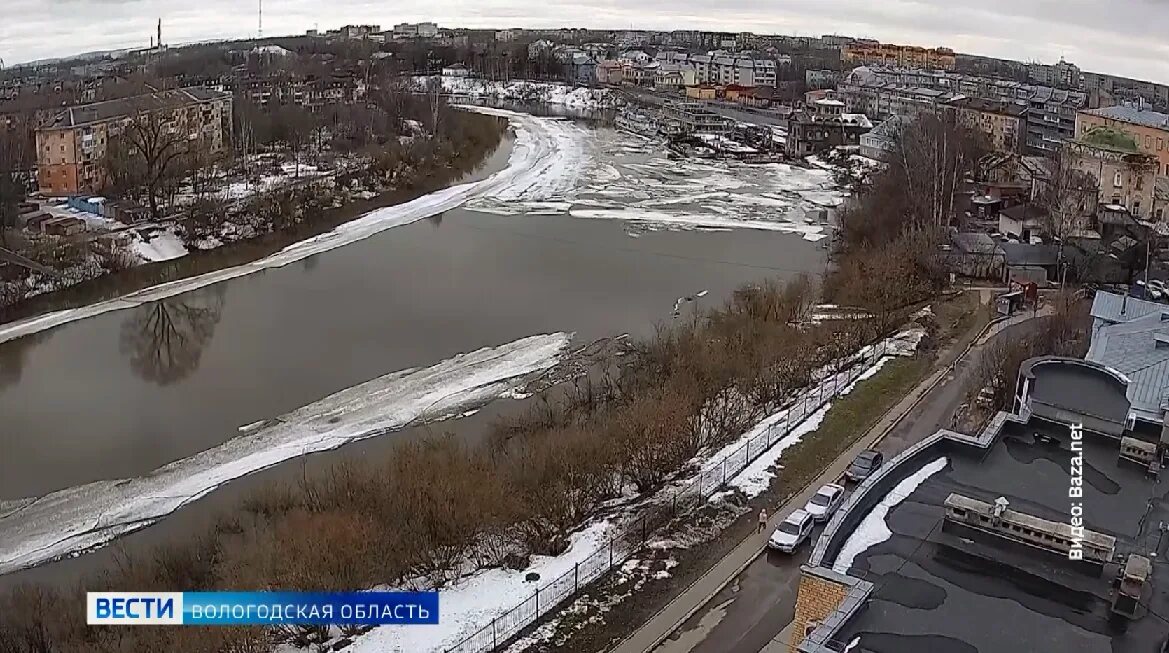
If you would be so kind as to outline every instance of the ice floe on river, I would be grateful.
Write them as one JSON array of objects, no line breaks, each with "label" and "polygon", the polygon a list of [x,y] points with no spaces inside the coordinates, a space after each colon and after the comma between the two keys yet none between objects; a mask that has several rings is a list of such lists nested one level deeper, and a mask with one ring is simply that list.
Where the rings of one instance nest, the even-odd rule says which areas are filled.
[{"label": "ice floe on river", "polygon": [[784,164],[755,164],[697,159],[671,160],[662,144],[634,135],[601,128],[591,133],[593,138],[572,141],[582,152],[572,160],[579,163],[569,178],[576,183],[558,185],[555,179],[548,179],[537,200],[527,199],[522,192],[482,196],[468,203],[468,208],[493,213],[534,215],[559,213],[579,218],[625,220],[642,230],[667,229],[720,230],[742,228],[799,234],[812,242],[826,237],[827,226],[820,218],[821,211],[839,206],[847,196],[836,185],[830,170]]},{"label": "ice floe on river", "polygon": [[503,395],[513,394],[530,379],[554,366],[572,338],[567,333],[531,336],[508,344],[458,355],[430,367],[403,370],[351,387],[280,417],[252,426],[224,444],[159,468],[147,476],[129,479],[105,480],[58,491],[33,500],[8,501],[0,505],[0,575],[100,546],[123,534],[147,526],[232,480],[304,454],[334,449],[352,442],[386,434],[412,424],[459,416]]}]

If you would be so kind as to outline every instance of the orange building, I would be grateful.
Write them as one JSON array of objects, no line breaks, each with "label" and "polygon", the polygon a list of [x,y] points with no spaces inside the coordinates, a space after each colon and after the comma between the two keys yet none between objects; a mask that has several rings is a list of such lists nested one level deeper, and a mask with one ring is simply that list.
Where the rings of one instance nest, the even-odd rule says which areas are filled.
[{"label": "orange building", "polygon": [[116,140],[136,114],[160,113],[173,128],[186,135],[189,142],[196,141],[210,152],[221,152],[230,145],[232,106],[232,94],[203,88],[189,88],[66,108],[36,132],[36,144],[39,190],[47,196],[65,196],[96,193],[104,183],[103,161],[112,138]]},{"label": "orange building", "polygon": [[935,70],[953,70],[956,65],[956,57],[954,51],[947,48],[924,48],[916,46],[887,44],[867,44],[859,43],[844,46],[842,50],[842,60],[848,66],[877,65]]}]

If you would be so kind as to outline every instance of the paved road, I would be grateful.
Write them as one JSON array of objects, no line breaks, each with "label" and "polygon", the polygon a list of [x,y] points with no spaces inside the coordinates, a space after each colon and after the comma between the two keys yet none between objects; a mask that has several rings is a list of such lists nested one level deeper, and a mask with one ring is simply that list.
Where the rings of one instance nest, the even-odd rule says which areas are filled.
[{"label": "paved road", "polygon": [[[801,565],[810,553],[810,546],[794,558],[773,553],[758,555],[767,536],[750,537],[677,599],[616,649],[615,653],[643,653],[649,649],[659,653],[757,653],[767,647],[785,649],[779,637],[793,619]],[[951,371],[944,373],[940,370],[918,386],[851,449],[835,461],[816,482],[773,514],[772,527],[792,510],[802,505],[820,484],[837,478],[852,458],[902,415],[901,421],[876,446],[889,457],[942,428],[950,428],[952,416],[962,401],[969,377],[977,369],[980,354],[987,341],[1022,329],[1028,314],[998,325]],[[965,347],[963,342],[944,352],[939,362],[942,369],[957,357]],[[911,408],[924,392],[925,398]],[[673,633],[662,642],[662,634]]]}]

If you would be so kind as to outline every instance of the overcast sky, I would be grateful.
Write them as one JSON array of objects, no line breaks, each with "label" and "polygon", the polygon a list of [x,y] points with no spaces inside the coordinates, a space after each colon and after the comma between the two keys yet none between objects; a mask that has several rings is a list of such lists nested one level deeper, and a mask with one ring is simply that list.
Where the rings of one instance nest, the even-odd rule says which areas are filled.
[{"label": "overcast sky", "polygon": [[[698,29],[810,35],[837,33],[926,46],[947,46],[962,52],[1051,63],[1063,57],[1085,69],[1169,83],[1169,0],[393,0],[264,0],[264,35],[295,34],[314,27],[327,29],[353,23],[376,23],[388,28],[397,22],[431,20],[445,27],[549,27],[572,26],[613,29]],[[163,19],[163,39],[168,43],[255,36],[257,27],[256,0],[0,0],[0,55],[8,64],[95,50],[147,46],[158,18]]]}]

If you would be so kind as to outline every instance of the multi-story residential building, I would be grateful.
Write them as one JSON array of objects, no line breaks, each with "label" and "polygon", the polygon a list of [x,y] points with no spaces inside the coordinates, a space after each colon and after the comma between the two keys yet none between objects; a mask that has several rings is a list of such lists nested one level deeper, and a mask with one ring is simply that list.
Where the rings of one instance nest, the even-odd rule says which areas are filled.
[{"label": "multi-story residential building", "polygon": [[380,25],[368,24],[370,25],[347,25],[335,31],[331,31],[327,32],[327,36],[335,36],[345,39],[370,39],[382,32]]},{"label": "multi-story residential building", "polygon": [[995,151],[1021,153],[1025,143],[1026,125],[1028,108],[1025,104],[976,98],[958,98],[949,102],[949,106],[953,108],[956,120],[960,123],[984,133]]},{"label": "multi-story residential building", "polygon": [[432,38],[438,37],[439,29],[436,23],[430,22],[422,23],[400,23],[393,26],[393,39]]},{"label": "multi-story residential building", "polygon": [[689,56],[686,62],[694,66],[698,83],[702,84],[752,86],[775,86],[777,78],[777,65],[775,60],[733,56],[723,51],[716,51],[708,54]]},{"label": "multi-story residential building", "polygon": [[1134,216],[1141,219],[1153,216],[1155,204],[1155,190],[1158,165],[1154,156],[1140,152],[1136,142],[1129,134],[1111,127],[1095,126],[1076,139],[1066,142],[1067,153],[1076,168],[1091,175],[1097,181],[1099,190],[1098,203],[1124,207]]},{"label": "multi-story residential building", "polygon": [[864,103],[849,98],[887,97],[891,100],[898,99],[902,108],[911,110],[924,102],[910,100],[915,96],[921,96],[927,91],[942,91],[945,102],[960,96],[1027,104],[1027,121],[1025,148],[1029,153],[1043,155],[1056,151],[1061,143],[1075,136],[1076,112],[1085,107],[1086,93],[991,78],[940,71],[929,71],[895,67],[867,66],[854,69],[842,82],[840,88],[850,109],[879,117],[898,112],[892,105],[860,108]]},{"label": "multi-story residential building", "polygon": [[1084,81],[1081,70],[1075,65],[1067,62],[1061,58],[1058,63],[1051,65],[1036,63],[1028,64],[1027,69],[1028,81],[1032,83],[1066,89],[1082,89]]},{"label": "multi-story residential building", "polygon": [[167,91],[64,109],[50,122],[37,129],[36,140],[39,187],[42,193],[52,196],[65,196],[97,192],[104,183],[103,161],[110,143],[120,137],[129,122],[138,114],[156,114],[168,125],[169,129],[182,135],[185,141],[211,152],[223,152],[230,144],[232,109],[232,94],[203,88],[191,88]]},{"label": "multi-story residential building", "polygon": [[1104,107],[1127,103],[1144,103],[1156,111],[1169,112],[1169,86],[1162,84],[1098,73],[1083,72],[1084,88],[1088,95],[1088,108]]},{"label": "multi-story residential building", "polygon": [[846,66],[878,65],[939,70],[953,70],[956,62],[955,53],[947,48],[924,48],[916,46],[885,44],[854,44],[846,44],[841,48],[842,60]]},{"label": "multi-story residential building", "polygon": [[1076,117],[1075,135],[1081,139],[1094,128],[1109,127],[1125,133],[1132,138],[1139,152],[1155,157],[1159,174],[1169,176],[1169,114],[1123,105],[1080,111]]},{"label": "multi-story residential building", "polygon": [[1026,147],[1028,151],[1034,154],[1050,154],[1058,150],[1063,142],[1076,137],[1076,113],[1085,106],[1086,96],[1083,92],[1058,89],[1043,86],[1035,87],[1022,86],[1030,94],[1025,99],[1028,103]]},{"label": "multi-story residential building", "polygon": [[862,67],[853,70],[843,79],[838,87],[838,94],[848,112],[864,114],[880,121],[892,116],[898,116],[911,121],[924,113],[936,113],[943,110],[946,104],[960,96],[951,92],[935,88],[907,85],[873,76],[867,68]]}]

